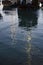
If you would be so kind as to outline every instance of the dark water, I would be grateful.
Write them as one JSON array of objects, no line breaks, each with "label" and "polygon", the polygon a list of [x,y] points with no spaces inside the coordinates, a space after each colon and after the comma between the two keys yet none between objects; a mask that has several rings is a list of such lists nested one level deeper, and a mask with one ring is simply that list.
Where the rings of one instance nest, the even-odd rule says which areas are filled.
[{"label": "dark water", "polygon": [[0,65],[43,65],[43,10],[41,9],[40,9],[36,11],[29,10],[25,10],[17,9],[17,8],[12,10],[8,10],[0,11],[0,12],[2,16],[0,18]]}]

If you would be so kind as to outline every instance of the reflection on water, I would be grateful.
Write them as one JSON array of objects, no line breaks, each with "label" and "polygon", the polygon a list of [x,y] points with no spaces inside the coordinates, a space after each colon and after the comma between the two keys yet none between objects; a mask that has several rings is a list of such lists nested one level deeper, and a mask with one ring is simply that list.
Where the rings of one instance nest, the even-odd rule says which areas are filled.
[{"label": "reflection on water", "polygon": [[2,15],[0,13],[0,19],[2,19]]},{"label": "reflection on water", "polygon": [[[32,35],[32,29],[34,29],[38,23],[37,18],[38,20],[37,16],[38,16],[35,11],[34,13],[32,10],[22,10],[18,9],[18,13],[20,21],[19,22],[19,27],[20,27],[26,31],[27,35],[25,37],[28,43],[26,43],[27,47],[24,48],[26,48],[26,52],[28,57],[28,59],[26,63],[26,65],[32,65],[31,62],[32,60],[31,55],[32,43],[31,45]],[[25,36],[25,33],[24,34]]]},{"label": "reflection on water", "polygon": [[1,23],[0,21],[0,65],[43,65],[43,27],[42,29],[43,25],[43,21],[42,23],[43,19],[43,15],[42,17],[43,13],[43,11],[41,9],[36,11],[28,10],[21,10],[16,8],[16,9],[11,10],[7,10],[1,11],[1,13],[3,17],[3,19],[0,19]]},{"label": "reflection on water", "polygon": [[33,27],[37,25],[37,17],[36,13],[31,10],[19,10],[18,12],[20,20],[19,25],[19,26],[24,27]]}]

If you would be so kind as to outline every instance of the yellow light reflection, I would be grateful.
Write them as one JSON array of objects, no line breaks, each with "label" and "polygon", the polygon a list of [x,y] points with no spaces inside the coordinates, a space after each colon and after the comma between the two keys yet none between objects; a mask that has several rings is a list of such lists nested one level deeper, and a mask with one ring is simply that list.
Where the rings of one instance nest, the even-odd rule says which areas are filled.
[{"label": "yellow light reflection", "polygon": [[31,65],[31,53],[30,55],[31,51],[31,39],[32,39],[31,35],[31,31],[28,31],[27,42],[28,42],[26,51],[28,56],[28,59],[26,63],[29,65]]}]

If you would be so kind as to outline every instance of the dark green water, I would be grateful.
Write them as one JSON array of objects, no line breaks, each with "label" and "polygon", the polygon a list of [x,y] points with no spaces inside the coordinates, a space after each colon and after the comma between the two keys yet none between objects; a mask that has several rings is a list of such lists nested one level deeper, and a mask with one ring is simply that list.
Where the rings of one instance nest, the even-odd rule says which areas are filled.
[{"label": "dark green water", "polygon": [[21,10],[16,8],[16,9],[11,10],[7,10],[1,11],[0,12],[2,16],[0,19],[0,65],[43,65],[43,10],[42,9],[36,10],[38,11],[26,10]]}]

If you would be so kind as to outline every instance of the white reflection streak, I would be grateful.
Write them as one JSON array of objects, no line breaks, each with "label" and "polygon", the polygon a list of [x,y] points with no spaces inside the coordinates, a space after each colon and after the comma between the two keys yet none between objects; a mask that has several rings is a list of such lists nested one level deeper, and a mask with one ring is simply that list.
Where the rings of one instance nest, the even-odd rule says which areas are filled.
[{"label": "white reflection streak", "polygon": [[3,8],[2,0],[0,2],[0,10],[4,9]]},{"label": "white reflection streak", "polygon": [[39,7],[42,7],[42,5],[43,4],[39,3]]},{"label": "white reflection streak", "polygon": [[2,0],[0,2],[0,13],[3,17],[4,14],[3,11],[3,7]]},{"label": "white reflection streak", "polygon": [[30,65],[31,65],[31,54],[30,56],[31,50],[31,39],[32,39],[31,35],[31,31],[28,31],[27,41],[28,41],[27,47],[26,51],[28,55],[28,59],[27,64]]},{"label": "white reflection streak", "polygon": [[11,15],[10,19],[11,17],[10,26],[11,24],[10,28],[10,32],[11,34],[12,44],[11,45],[15,46],[16,42],[15,39],[16,33],[16,29],[18,26],[18,16],[17,11],[15,12],[14,10],[15,15]]}]

